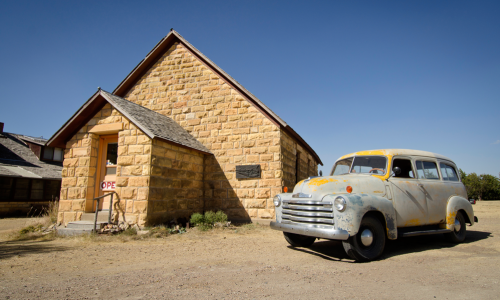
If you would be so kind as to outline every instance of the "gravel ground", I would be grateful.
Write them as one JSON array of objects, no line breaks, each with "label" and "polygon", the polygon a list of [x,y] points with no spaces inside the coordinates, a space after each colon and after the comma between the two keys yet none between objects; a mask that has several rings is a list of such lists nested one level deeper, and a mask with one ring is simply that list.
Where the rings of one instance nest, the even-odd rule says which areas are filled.
[{"label": "gravel ground", "polygon": [[446,243],[442,235],[415,237],[388,242],[381,260],[367,263],[356,263],[347,257],[340,242],[321,240],[309,248],[290,248],[281,233],[264,226],[245,227],[234,230],[217,230],[204,233],[192,230],[185,234],[139,240],[124,236],[60,238],[20,241],[13,238],[7,231],[25,225],[26,219],[0,219],[0,299],[170,299],[174,298],[223,299],[464,299],[498,299],[500,294],[500,201],[479,203],[473,206],[480,222],[469,228],[466,242],[458,245]]}]

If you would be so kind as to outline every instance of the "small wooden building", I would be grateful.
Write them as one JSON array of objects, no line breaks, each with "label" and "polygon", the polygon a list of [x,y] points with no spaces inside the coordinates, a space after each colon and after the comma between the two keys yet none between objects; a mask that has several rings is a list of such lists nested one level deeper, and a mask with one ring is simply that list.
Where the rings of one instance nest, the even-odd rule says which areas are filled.
[{"label": "small wooden building", "polygon": [[48,207],[50,201],[57,201],[60,193],[63,152],[61,148],[53,148],[44,146],[47,140],[41,138],[37,138],[20,134],[8,133],[3,131],[4,124],[0,122],[0,217],[15,216],[36,216],[43,215]]},{"label": "small wooden building", "polygon": [[[117,194],[113,208],[116,218],[141,225],[166,222],[208,210],[222,210],[234,221],[248,221],[255,219],[270,219],[274,217],[273,197],[287,187],[291,190],[298,180],[317,175],[321,160],[311,147],[286,123],[253,95],[206,57],[176,32],[172,31],[161,40],[112,93],[99,90],[49,139],[47,146],[65,148],[62,176],[62,185],[59,210],[59,221],[66,223],[80,219],[83,213],[95,211],[93,198],[113,189]],[[110,203],[105,203],[100,209],[106,209]]]}]

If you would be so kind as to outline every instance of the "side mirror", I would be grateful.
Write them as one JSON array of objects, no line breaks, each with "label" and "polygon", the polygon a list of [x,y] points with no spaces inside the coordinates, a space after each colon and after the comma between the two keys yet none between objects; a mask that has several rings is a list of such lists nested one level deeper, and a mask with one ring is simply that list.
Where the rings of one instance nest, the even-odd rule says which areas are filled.
[{"label": "side mirror", "polygon": [[396,166],[396,167],[393,168],[393,171],[395,175],[398,175],[402,173],[400,172],[402,172],[400,168]]},{"label": "side mirror", "polygon": [[319,176],[323,176],[322,171],[321,169],[319,172]]},{"label": "side mirror", "polygon": [[387,182],[389,178],[394,176],[397,175],[398,175],[402,172],[400,168],[396,166],[397,167],[394,167],[391,174],[386,180]]}]

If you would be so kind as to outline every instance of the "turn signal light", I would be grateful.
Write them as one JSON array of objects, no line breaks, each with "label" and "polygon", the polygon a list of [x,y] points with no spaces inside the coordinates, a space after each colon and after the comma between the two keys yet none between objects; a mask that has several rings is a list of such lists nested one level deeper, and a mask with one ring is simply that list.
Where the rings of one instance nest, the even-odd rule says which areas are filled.
[{"label": "turn signal light", "polygon": [[351,186],[347,186],[346,189],[346,190],[348,193],[352,193],[352,187]]},{"label": "turn signal light", "polygon": [[284,187],[284,192],[287,193],[288,189],[288,187]]}]

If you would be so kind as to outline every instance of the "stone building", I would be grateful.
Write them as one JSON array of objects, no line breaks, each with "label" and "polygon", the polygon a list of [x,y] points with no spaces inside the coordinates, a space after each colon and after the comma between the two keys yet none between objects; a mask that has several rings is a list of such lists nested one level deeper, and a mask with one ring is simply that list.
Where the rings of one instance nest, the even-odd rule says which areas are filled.
[{"label": "stone building", "polygon": [[[298,180],[317,175],[321,160],[311,147],[287,124],[252,94],[200,52],[176,32],[171,30],[120,84],[111,94],[99,89],[48,142],[48,146],[65,148],[58,220],[64,223],[80,219],[83,214],[95,211],[93,198],[113,189],[117,195],[112,205],[116,217],[131,223],[142,225],[169,221],[207,210],[223,210],[232,220],[247,221],[254,219],[270,219],[274,217],[273,197],[287,187],[291,190]],[[108,209],[108,201],[100,209]]]}]

